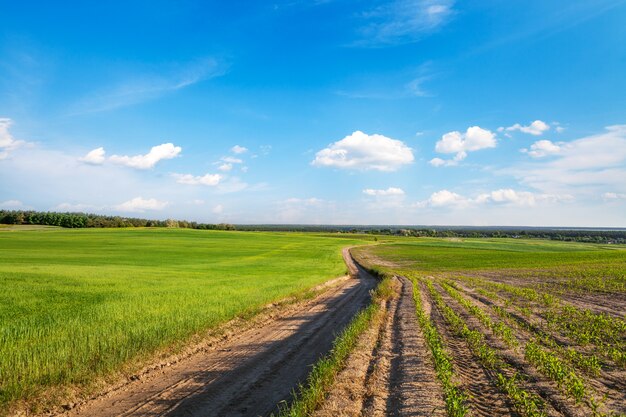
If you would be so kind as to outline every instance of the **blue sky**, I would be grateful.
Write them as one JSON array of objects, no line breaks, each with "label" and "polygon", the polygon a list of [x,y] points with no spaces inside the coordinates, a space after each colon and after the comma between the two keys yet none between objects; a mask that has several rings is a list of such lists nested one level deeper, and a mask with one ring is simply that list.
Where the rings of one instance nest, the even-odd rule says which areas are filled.
[{"label": "blue sky", "polygon": [[0,208],[81,211],[152,218],[183,218],[207,222],[268,223],[516,225],[551,226],[626,226],[626,1],[455,1],[451,0],[215,2],[186,1],[64,2],[63,8],[50,2],[0,2]]}]

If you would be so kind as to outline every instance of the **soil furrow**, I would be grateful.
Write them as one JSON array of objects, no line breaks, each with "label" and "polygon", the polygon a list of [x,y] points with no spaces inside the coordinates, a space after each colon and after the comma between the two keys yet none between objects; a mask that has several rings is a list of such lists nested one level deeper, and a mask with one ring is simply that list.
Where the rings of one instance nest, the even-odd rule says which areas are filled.
[{"label": "soil furrow", "polygon": [[[506,363],[519,372],[527,377],[527,383],[523,384],[523,388],[530,392],[534,392],[545,400],[549,407],[548,411],[550,415],[581,416],[585,416],[584,411],[571,400],[562,395],[554,383],[550,380],[537,372],[525,359],[523,353],[508,347],[489,329],[484,326],[477,318],[470,314],[455,300],[439,287],[438,289],[447,305],[455,311],[465,322],[468,327],[472,330],[477,330],[483,334],[488,345],[496,351],[499,357],[503,359]],[[518,339],[523,343],[527,342],[522,335],[522,333],[518,333]]]},{"label": "soil furrow", "polygon": [[[585,379],[601,397],[606,397],[606,404],[610,409],[618,411],[622,413],[626,413],[626,388],[623,371],[610,372],[602,371],[600,376],[596,378],[586,375]],[[486,313],[494,322],[502,320],[493,313],[490,307],[494,302],[486,299],[463,285],[458,285],[462,295],[469,301],[473,303]],[[520,326],[515,327],[518,340],[526,343],[532,339],[532,334]],[[556,339],[557,343],[564,345],[559,339]],[[525,319],[518,317],[518,319],[526,323]],[[611,375],[615,373],[621,373],[621,375]]]},{"label": "soil furrow", "polygon": [[419,328],[416,313],[416,307],[413,297],[413,287],[411,281],[403,277],[399,277],[401,284],[401,291],[395,315],[392,340],[393,344],[390,381],[390,395],[387,404],[387,415],[394,416],[420,416],[445,415],[445,407],[440,386],[436,379],[434,368],[425,340]]},{"label": "soil furrow", "polygon": [[[431,318],[441,335],[453,358],[455,374],[458,378],[457,383],[462,390],[469,394],[468,404],[472,415],[488,417],[493,415],[504,416],[515,416],[516,414],[512,409],[505,395],[500,392],[493,378],[476,359],[466,343],[451,332],[443,316],[429,295],[423,298],[430,304]],[[423,285],[421,289],[424,294],[428,294],[428,289]]]}]

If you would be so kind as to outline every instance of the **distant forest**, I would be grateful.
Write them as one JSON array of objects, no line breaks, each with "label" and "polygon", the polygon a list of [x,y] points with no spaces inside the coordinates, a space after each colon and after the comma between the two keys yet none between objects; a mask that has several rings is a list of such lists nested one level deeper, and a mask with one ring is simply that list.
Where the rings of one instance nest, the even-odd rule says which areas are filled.
[{"label": "distant forest", "polygon": [[209,224],[185,221],[186,220],[154,220],[116,216],[110,216],[82,213],[37,212],[35,211],[14,211],[0,210],[0,224],[23,225],[42,225],[57,226],[67,228],[113,228],[136,227],[164,227],[221,230],[234,230],[235,226],[228,224]]},{"label": "distant forest", "polygon": [[70,213],[0,210],[0,224],[21,225],[47,225],[68,228],[111,228],[134,227],[162,227],[210,230],[273,231],[344,233],[395,235],[419,237],[453,237],[476,238],[535,238],[566,241],[612,244],[626,244],[626,229],[571,228],[527,227],[478,227],[456,226],[373,226],[351,225],[236,225],[223,223],[211,224],[182,220],[154,220],[82,213]]}]

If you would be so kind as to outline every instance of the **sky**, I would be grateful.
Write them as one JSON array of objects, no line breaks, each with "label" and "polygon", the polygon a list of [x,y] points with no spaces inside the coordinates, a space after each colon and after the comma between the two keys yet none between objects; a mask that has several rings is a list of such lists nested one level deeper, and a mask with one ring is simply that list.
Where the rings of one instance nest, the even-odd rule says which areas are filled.
[{"label": "sky", "polygon": [[0,209],[76,211],[157,219],[173,218],[209,222],[244,223],[569,226],[626,227],[626,0],[564,1],[344,0],[224,1],[113,1],[21,2],[0,0]]}]

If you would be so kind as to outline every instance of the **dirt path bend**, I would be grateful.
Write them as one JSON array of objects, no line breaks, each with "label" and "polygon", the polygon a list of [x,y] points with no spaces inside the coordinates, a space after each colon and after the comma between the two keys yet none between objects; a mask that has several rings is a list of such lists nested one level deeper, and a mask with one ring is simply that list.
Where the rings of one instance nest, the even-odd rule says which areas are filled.
[{"label": "dirt path bend", "polygon": [[171,366],[145,376],[108,395],[95,399],[68,412],[67,416],[259,416],[273,413],[280,402],[290,400],[292,391],[305,380],[314,362],[330,350],[335,335],[344,328],[358,310],[367,305],[370,299],[370,291],[377,281],[353,262],[348,250],[342,252],[350,273],[356,279],[347,279],[313,299],[289,309],[261,327],[249,329],[206,351],[198,353]]}]

